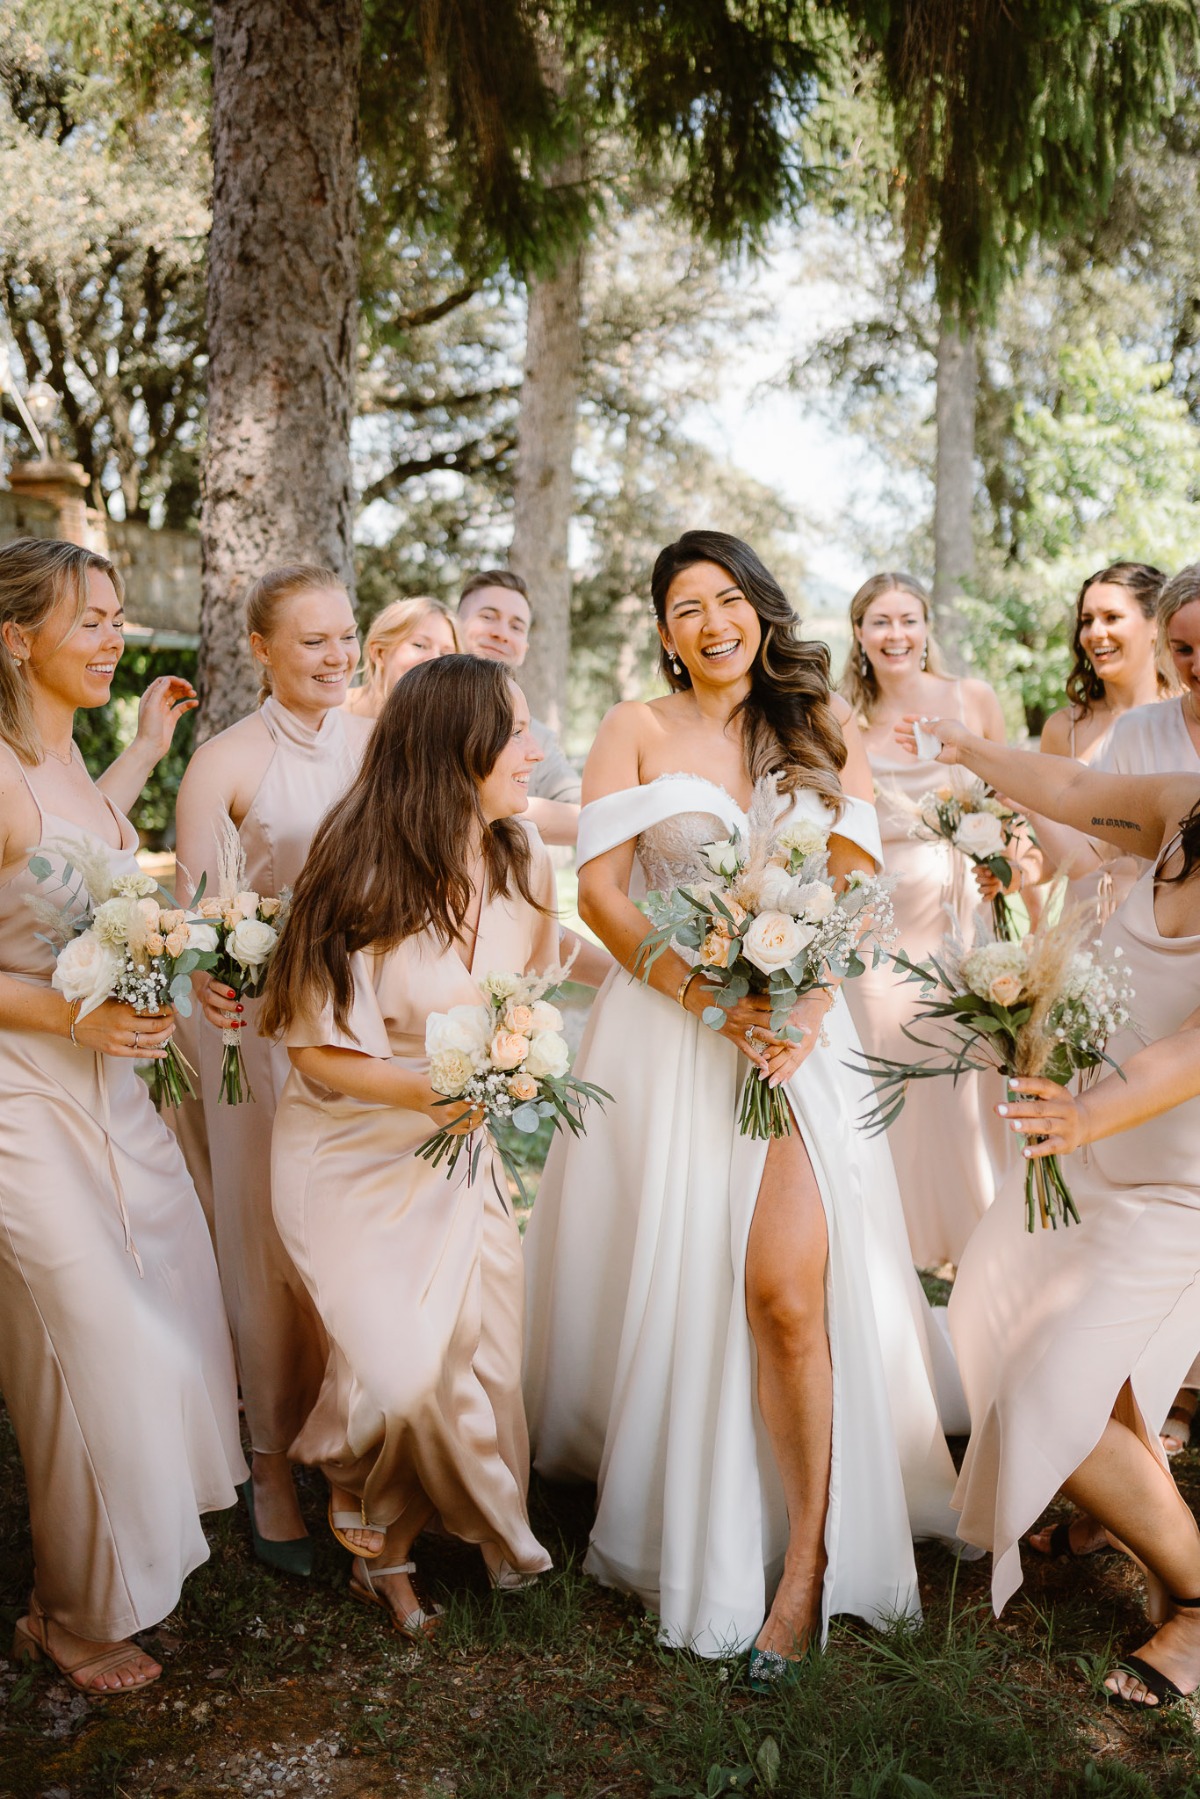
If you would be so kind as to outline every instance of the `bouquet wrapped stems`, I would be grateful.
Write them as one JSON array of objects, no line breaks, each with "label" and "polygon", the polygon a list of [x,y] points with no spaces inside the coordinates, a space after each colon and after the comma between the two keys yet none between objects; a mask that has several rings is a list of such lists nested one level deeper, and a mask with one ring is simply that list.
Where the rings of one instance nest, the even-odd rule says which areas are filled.
[{"label": "bouquet wrapped stems", "polygon": [[786,1097],[781,1088],[773,1088],[757,1068],[752,1068],[743,1086],[739,1123],[740,1134],[758,1139],[770,1139],[791,1135],[792,1126],[790,1110]]},{"label": "bouquet wrapped stems", "polygon": [[185,1098],[195,1098],[197,1094],[195,1083],[198,1074],[173,1040],[168,1042],[166,1057],[149,1062],[148,1084],[152,1101],[159,1111],[163,1105],[178,1107]]},{"label": "bouquet wrapped stems", "polygon": [[221,1030],[222,1053],[218,1102],[237,1105],[254,1099],[241,1048],[241,1031],[235,1027]]},{"label": "bouquet wrapped stems", "polygon": [[[1080,1222],[1080,1215],[1063,1177],[1058,1156],[1028,1159],[1025,1173],[1026,1229],[1032,1233],[1037,1226],[1057,1228],[1060,1217],[1064,1225]],[[1033,1137],[1028,1140],[1036,1143],[1039,1138]]]}]

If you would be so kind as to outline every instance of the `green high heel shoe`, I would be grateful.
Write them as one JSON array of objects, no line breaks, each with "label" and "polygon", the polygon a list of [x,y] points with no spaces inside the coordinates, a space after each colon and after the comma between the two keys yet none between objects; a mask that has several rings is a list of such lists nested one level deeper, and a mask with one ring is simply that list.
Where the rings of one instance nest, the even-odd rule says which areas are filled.
[{"label": "green high heel shoe", "polygon": [[261,1536],[257,1526],[253,1497],[252,1479],[248,1479],[236,1490],[245,1503],[251,1527],[254,1551],[257,1558],[270,1568],[292,1575],[306,1578],[311,1576],[313,1567],[312,1542],[308,1536],[287,1540],[270,1540]]},{"label": "green high heel shoe", "polygon": [[795,1683],[799,1678],[801,1659],[789,1658],[775,1651],[751,1647],[747,1659],[748,1680],[751,1691],[765,1695],[779,1691],[784,1687]]}]

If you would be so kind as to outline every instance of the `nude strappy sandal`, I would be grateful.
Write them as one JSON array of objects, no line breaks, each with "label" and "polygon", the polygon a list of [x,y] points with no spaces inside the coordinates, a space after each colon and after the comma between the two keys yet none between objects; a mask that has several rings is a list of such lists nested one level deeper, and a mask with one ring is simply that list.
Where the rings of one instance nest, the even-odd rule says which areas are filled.
[{"label": "nude strappy sandal", "polygon": [[[330,1529],[338,1543],[353,1556],[366,1560],[373,1560],[384,1552],[386,1532],[384,1527],[371,1524],[366,1518],[362,1509],[356,1512],[334,1510],[333,1497],[330,1493],[327,1508],[327,1517]],[[381,1541],[376,1549],[368,1549],[351,1541],[344,1533],[350,1530],[360,1531],[371,1530],[380,1535]]]},{"label": "nude strappy sandal", "polygon": [[[394,1630],[411,1640],[427,1640],[437,1628],[444,1610],[436,1604],[430,1614],[420,1608],[406,1614],[398,1613],[384,1595],[376,1590],[372,1580],[371,1571],[363,1558],[357,1557],[355,1563],[361,1563],[363,1579],[359,1581],[357,1564],[352,1570],[349,1589],[352,1596],[362,1602],[384,1610],[389,1616]],[[374,1568],[375,1575],[401,1574],[412,1575],[415,1571],[416,1564],[410,1560],[397,1564]]]},{"label": "nude strappy sandal", "polygon": [[63,1661],[50,1649],[48,1627],[51,1622],[34,1593],[30,1599],[30,1613],[16,1623],[12,1653],[14,1662],[47,1660],[77,1690],[90,1699],[118,1698],[140,1691],[161,1678],[161,1667],[155,1674],[143,1675],[132,1682],[115,1687],[98,1688],[91,1684],[101,1675],[129,1665],[133,1656],[144,1653],[130,1641],[103,1648],[71,1665]]}]

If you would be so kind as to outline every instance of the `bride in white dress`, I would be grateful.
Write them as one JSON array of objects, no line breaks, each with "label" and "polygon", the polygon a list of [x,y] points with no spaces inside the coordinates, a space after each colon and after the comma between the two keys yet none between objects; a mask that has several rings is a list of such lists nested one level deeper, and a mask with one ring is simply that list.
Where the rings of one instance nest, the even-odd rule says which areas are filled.
[{"label": "bride in white dress", "polygon": [[[830,867],[840,877],[880,861],[869,769],[846,704],[829,689],[827,651],[802,639],[792,606],[749,547],[719,532],[689,532],[657,558],[652,584],[670,696],[616,707],[605,719],[586,769],[579,842],[580,911],[621,964],[599,994],[577,1069],[613,1093],[614,1104],[589,1116],[587,1137],[552,1149],[526,1240],[529,1324],[525,1391],[537,1468],[550,1478],[598,1480],[598,1507],[586,1568],[603,1582],[637,1593],[660,1620],[662,1640],[715,1658],[749,1648],[754,1681],[777,1680],[838,1612],[877,1622],[920,1615],[912,1536],[955,1537],[949,1498],[955,1480],[933,1394],[927,1309],[913,1270],[887,1143],[856,1130],[871,1087],[846,1067],[857,1040],[844,1000],[820,991],[803,998],[791,1019],[806,1032],[795,1046],[771,1035],[765,1001],[753,996],[732,1010],[720,1035],[700,1023],[705,984],[673,950],[656,960],[647,985],[630,975],[647,922],[629,897],[635,866],[650,889],[696,877],[699,846],[745,828],[755,780],[776,775],[782,817],[803,816],[830,828]],[[738,1135],[739,1085],[753,1062],[784,1088],[798,1132],[768,1144]]]}]

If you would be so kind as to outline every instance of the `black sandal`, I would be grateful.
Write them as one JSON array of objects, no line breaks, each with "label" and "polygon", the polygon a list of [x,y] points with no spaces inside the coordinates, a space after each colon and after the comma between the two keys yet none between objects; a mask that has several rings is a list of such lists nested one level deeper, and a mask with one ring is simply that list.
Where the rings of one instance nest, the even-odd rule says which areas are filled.
[{"label": "black sandal", "polygon": [[1115,1553],[1112,1544],[1106,1540],[1086,1550],[1076,1550],[1071,1543],[1070,1534],[1072,1525],[1080,1513],[1068,1518],[1059,1520],[1052,1528],[1048,1545],[1045,1550],[1040,1550],[1028,1539],[1029,1545],[1035,1554],[1050,1562],[1062,1559],[1076,1560],[1087,1560],[1094,1556]]},{"label": "black sandal", "polygon": [[[1114,1671],[1132,1672],[1158,1703],[1150,1707],[1144,1699],[1133,1699],[1112,1691],[1107,1692],[1108,1701],[1139,1710],[1158,1710],[1177,1701],[1194,1696],[1200,1689],[1200,1683],[1189,1692],[1185,1692],[1168,1676],[1138,1655],[1126,1655],[1118,1662]],[[1171,1605],[1179,1609],[1200,1609],[1200,1598],[1183,1599],[1170,1595]]]}]

